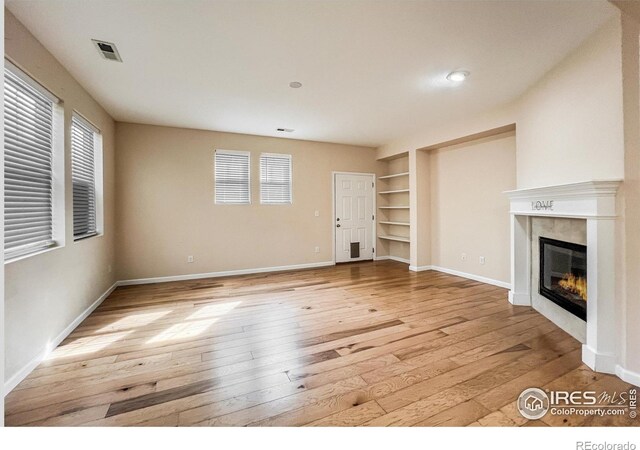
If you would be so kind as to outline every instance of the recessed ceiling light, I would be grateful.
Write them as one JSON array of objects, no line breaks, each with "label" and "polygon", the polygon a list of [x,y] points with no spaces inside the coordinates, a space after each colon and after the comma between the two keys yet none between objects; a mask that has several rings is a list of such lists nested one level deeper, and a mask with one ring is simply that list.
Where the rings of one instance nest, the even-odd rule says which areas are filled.
[{"label": "recessed ceiling light", "polygon": [[470,74],[470,72],[466,71],[454,71],[450,73],[449,73],[446,78],[451,81],[458,82],[464,81]]},{"label": "recessed ceiling light", "polygon": [[293,81],[289,83],[289,85],[290,87],[296,89],[302,87],[302,83],[301,83],[297,81]]}]

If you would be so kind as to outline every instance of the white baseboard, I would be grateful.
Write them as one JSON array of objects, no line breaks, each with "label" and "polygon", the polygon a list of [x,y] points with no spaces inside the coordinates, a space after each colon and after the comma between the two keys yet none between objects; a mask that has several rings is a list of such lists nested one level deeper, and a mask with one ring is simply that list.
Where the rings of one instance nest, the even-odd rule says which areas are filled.
[{"label": "white baseboard", "polygon": [[640,373],[633,372],[626,369],[620,365],[617,365],[615,372],[617,376],[621,379],[626,382],[634,385],[640,387]]},{"label": "white baseboard", "polygon": [[582,348],[582,361],[594,371],[604,373],[615,374],[618,366],[615,355],[599,353],[594,349],[583,343]]},{"label": "white baseboard", "polygon": [[[409,270],[416,272],[427,271],[432,270],[453,275],[496,286],[508,289],[510,289],[511,285],[510,283],[484,277],[438,266],[429,265],[423,266],[417,266],[409,265]],[[410,264],[409,260],[404,259],[393,256],[380,256],[375,258],[378,260],[392,260]]]},{"label": "white baseboard", "polygon": [[278,266],[262,268],[244,269],[225,271],[183,275],[160,277],[123,280],[117,282],[117,286],[122,286],[161,283],[165,282],[189,280],[230,276],[241,275],[294,270],[325,267],[335,265],[334,261],[282,266]]},{"label": "white baseboard", "polygon": [[407,264],[410,264],[410,260],[399,257],[388,255],[384,256],[376,256],[375,260],[377,261],[384,260],[391,260]]},{"label": "white baseboard", "polygon": [[497,280],[477,275],[462,272],[437,266],[431,266],[431,270],[433,270],[469,279],[487,284],[493,285],[507,289],[511,289],[511,285],[510,283]]},{"label": "white baseboard", "polygon": [[64,339],[69,336],[74,329],[98,307],[113,291],[118,286],[118,282],[116,282],[109,288],[95,301],[76,318],[50,342],[48,346],[45,348],[35,357],[8,380],[4,384],[4,397],[8,394],[38,366]]},{"label": "white baseboard", "polygon": [[531,306],[531,299],[530,294],[526,293],[517,293],[510,291],[508,295],[508,299],[510,303],[516,306]]},{"label": "white baseboard", "polygon": [[409,269],[410,271],[419,272],[424,271],[433,270],[433,266],[411,266],[410,264]]}]

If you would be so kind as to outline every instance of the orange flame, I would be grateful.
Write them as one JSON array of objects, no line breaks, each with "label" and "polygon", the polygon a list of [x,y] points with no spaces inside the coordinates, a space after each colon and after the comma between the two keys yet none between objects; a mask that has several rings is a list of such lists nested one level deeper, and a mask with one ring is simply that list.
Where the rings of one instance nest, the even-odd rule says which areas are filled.
[{"label": "orange flame", "polygon": [[559,286],[568,291],[581,297],[583,301],[587,301],[587,282],[586,278],[582,277],[577,277],[573,274],[569,273],[565,273],[562,280],[559,281]]}]

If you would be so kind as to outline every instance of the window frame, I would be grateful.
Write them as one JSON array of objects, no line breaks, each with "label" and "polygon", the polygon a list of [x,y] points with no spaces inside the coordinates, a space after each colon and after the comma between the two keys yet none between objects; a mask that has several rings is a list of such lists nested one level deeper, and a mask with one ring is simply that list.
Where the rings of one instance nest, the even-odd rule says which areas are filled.
[{"label": "window frame", "polygon": [[[291,154],[277,153],[261,153],[259,160],[259,168],[260,200],[261,205],[273,206],[292,205],[293,203],[293,157]],[[282,202],[265,202],[263,198],[263,184],[269,184],[266,182],[263,183],[262,176],[262,171],[263,157],[270,157],[274,158],[287,159],[289,164],[289,200]]]},{"label": "window frame", "polygon": [[[77,242],[103,235],[103,214],[102,207],[103,203],[102,194],[103,167],[102,160],[103,154],[101,130],[77,111],[73,110],[69,130],[70,141],[71,169],[72,212],[72,231],[73,241]],[[94,212],[95,230],[76,237],[75,230],[75,210],[73,180],[74,182],[73,157],[74,150],[73,141],[73,135],[74,119],[87,129],[93,133],[93,166]]]},{"label": "window frame", "polygon": [[[48,245],[35,246],[31,248],[24,248],[18,251],[4,251],[4,263],[7,264],[64,247],[66,238],[65,233],[65,177],[64,108],[62,100],[41,84],[32,76],[23,70],[5,56],[4,63],[4,68],[38,94],[44,96],[51,104],[51,189],[51,240]],[[7,117],[5,112],[5,125]],[[4,250],[4,238],[2,244]],[[3,78],[3,88],[5,81]]]},{"label": "window frame", "polygon": [[[214,152],[214,184],[214,205],[251,205],[252,203],[251,156],[251,152],[247,151],[235,150],[216,149]],[[217,168],[218,164],[217,157],[218,154],[224,155],[241,156],[247,156],[247,201],[239,202],[218,201],[218,179]]]}]

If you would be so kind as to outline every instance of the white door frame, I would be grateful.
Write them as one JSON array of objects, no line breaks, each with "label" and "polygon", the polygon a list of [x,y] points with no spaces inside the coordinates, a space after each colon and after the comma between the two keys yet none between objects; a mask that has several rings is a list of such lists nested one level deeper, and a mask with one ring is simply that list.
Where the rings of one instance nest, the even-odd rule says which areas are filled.
[{"label": "white door frame", "polygon": [[376,261],[377,249],[377,235],[376,231],[377,215],[377,211],[376,200],[377,196],[376,185],[376,173],[347,172],[333,171],[331,177],[332,175],[332,253],[332,260],[335,265],[336,263],[336,256],[335,252],[336,246],[336,217],[335,213],[336,207],[336,198],[335,194],[336,184],[336,175],[354,175],[371,176],[373,184],[372,195],[372,207],[374,218],[372,225],[372,247],[374,250],[372,256],[372,260]]}]

